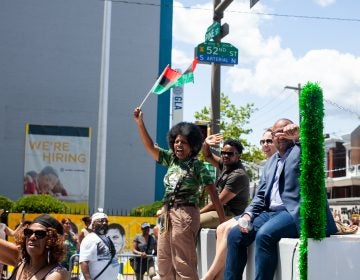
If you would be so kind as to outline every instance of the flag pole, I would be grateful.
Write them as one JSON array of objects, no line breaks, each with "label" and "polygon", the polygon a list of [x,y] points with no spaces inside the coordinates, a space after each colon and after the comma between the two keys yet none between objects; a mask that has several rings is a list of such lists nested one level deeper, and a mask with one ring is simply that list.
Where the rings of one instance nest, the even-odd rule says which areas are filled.
[{"label": "flag pole", "polygon": [[141,109],[144,103],[151,93],[153,91],[150,90],[145,97],[141,103],[138,107],[140,109]]},{"label": "flag pole", "polygon": [[[138,107],[140,109],[141,109],[143,105],[149,96],[152,92],[154,85],[150,90],[146,95],[141,103]],[[164,69],[163,71],[154,84],[155,85],[158,84],[159,80],[160,81],[164,74],[166,70],[169,66],[169,63]]]}]

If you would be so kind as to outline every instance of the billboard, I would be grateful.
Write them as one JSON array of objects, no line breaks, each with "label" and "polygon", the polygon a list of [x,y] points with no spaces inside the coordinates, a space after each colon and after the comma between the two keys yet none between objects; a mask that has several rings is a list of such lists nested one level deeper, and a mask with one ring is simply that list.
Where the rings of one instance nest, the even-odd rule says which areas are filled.
[{"label": "billboard", "polygon": [[79,202],[87,204],[89,193],[90,157],[91,128],[79,127],[53,126],[26,124],[25,154],[24,175],[24,186],[23,195],[48,194],[67,202]]}]

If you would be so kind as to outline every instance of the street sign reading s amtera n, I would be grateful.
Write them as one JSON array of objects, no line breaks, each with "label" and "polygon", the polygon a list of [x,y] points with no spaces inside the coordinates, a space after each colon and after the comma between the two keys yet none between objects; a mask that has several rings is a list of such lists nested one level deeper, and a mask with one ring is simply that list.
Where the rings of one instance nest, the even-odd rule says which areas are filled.
[{"label": "street sign reading s amtera n", "polygon": [[238,64],[238,49],[229,43],[216,42],[208,41],[210,42],[205,42],[198,45],[195,49],[195,54],[198,58],[198,62],[208,64],[212,63],[216,63],[226,65],[233,65]]}]

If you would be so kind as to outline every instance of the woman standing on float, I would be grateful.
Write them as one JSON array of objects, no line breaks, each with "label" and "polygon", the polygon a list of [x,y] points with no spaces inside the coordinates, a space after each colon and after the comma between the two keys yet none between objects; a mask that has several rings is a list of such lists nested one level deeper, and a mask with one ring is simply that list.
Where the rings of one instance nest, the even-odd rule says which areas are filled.
[{"label": "woman standing on float", "polygon": [[171,150],[166,150],[155,145],[147,131],[143,120],[140,108],[136,108],[134,112],[134,118],[139,131],[140,137],[144,146],[149,153],[158,163],[167,167],[168,169],[164,178],[165,194],[163,199],[164,205],[160,220],[161,221],[158,245],[158,264],[160,277],[167,280],[174,279],[185,279],[198,280],[197,269],[196,240],[200,224],[199,200],[200,188],[203,187],[210,195],[221,222],[225,221],[225,216],[223,208],[220,203],[213,181],[209,172],[206,168],[203,162],[197,160],[196,158],[202,146],[202,135],[200,129],[193,123],[182,122],[177,124],[171,128],[168,134],[168,143]]}]

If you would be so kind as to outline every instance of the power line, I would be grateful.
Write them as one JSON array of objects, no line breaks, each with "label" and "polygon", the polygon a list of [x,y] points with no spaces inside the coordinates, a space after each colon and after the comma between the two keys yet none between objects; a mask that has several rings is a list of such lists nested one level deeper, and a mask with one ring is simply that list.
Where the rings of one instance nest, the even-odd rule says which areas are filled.
[{"label": "power line", "polygon": [[[321,20],[336,21],[337,21],[360,22],[360,18],[347,18],[337,17],[315,16],[300,15],[290,14],[270,13],[256,12],[250,11],[228,10],[227,13],[234,13],[245,14],[265,16],[282,17],[292,18],[309,19]],[[161,5],[160,4],[148,3],[139,1],[119,0],[112,0],[113,3],[120,3],[132,5],[149,6],[153,6],[160,7]],[[171,7],[179,9],[198,10],[208,11],[212,11],[212,9],[210,8],[194,7],[189,6],[169,5],[166,4],[162,6],[169,7]],[[103,1],[105,0],[101,0],[99,1]]]},{"label": "power line", "polygon": [[[297,99],[295,101],[295,99],[292,94],[290,94],[283,90],[282,93],[288,94],[289,98],[283,97],[281,94],[273,96],[272,100],[278,101],[276,103],[269,107],[265,110],[259,110],[255,113],[253,114],[252,118],[251,123],[253,126],[257,126],[265,122],[270,119],[275,119],[280,116],[279,115],[279,114],[283,114],[284,111],[279,111],[279,109],[284,103],[288,103],[286,108],[285,111],[297,109],[294,110],[298,110]],[[265,107],[264,105],[263,108]]]},{"label": "power line", "polygon": [[326,20],[339,21],[343,21],[360,22],[360,19],[354,18],[348,18],[332,17],[312,16],[298,15],[286,14],[270,13],[252,12],[248,12],[234,11],[238,13],[254,14],[267,16],[282,17],[296,18],[309,19]]},{"label": "power line", "polygon": [[336,103],[335,102],[328,99],[324,99],[325,102],[341,110],[355,115],[360,119],[360,114],[348,108],[346,108]]}]

